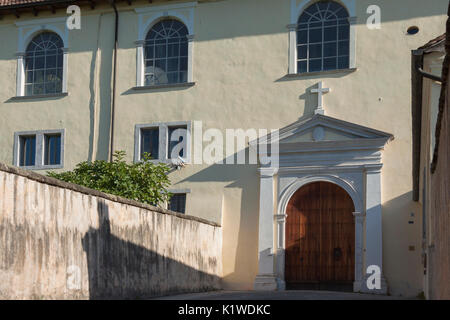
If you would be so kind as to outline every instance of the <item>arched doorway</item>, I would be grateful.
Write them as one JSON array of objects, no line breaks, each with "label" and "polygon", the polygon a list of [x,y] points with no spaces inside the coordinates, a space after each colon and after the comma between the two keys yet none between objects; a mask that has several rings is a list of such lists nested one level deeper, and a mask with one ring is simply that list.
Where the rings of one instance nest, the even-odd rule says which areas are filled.
[{"label": "arched doorway", "polygon": [[285,280],[287,289],[339,290],[352,291],[355,278],[355,225],[353,213],[355,209],[352,199],[344,189],[330,182],[315,182],[306,185],[296,191],[289,201],[286,211],[285,268]]}]

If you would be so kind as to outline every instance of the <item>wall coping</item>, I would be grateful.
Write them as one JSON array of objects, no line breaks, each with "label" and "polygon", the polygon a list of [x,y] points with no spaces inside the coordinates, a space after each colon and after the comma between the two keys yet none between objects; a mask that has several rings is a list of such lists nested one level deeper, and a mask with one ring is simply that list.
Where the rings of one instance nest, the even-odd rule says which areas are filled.
[{"label": "wall coping", "polygon": [[26,170],[16,167],[7,165],[3,163],[0,163],[0,171],[6,172],[27,178],[41,183],[66,189],[92,196],[98,197],[115,202],[136,207],[163,214],[166,214],[178,217],[178,218],[190,220],[220,228],[222,225],[202,218],[178,213],[165,209],[142,203],[137,201],[106,193],[75,184],[66,182],[50,177],[39,174],[35,172]]}]

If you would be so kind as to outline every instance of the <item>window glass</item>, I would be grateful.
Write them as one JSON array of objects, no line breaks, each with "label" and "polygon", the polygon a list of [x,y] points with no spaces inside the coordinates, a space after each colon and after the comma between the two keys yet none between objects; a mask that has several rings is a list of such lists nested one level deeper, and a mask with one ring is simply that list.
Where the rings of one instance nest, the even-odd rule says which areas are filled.
[{"label": "window glass", "polygon": [[149,129],[142,129],[141,132],[141,150],[140,154],[142,160],[142,157],[145,152],[150,153],[151,158],[154,159],[158,159],[159,157],[159,128],[153,128]]},{"label": "window glass", "polygon": [[45,135],[44,142],[44,165],[57,165],[61,163],[61,136],[59,135]]},{"label": "window glass", "polygon": [[186,142],[187,132],[187,126],[169,126],[168,131],[168,159],[175,159],[179,157],[185,157]]},{"label": "window glass", "polygon": [[34,166],[35,164],[36,152],[36,136],[32,135],[34,136],[21,136],[19,139],[20,146],[19,147],[19,166]]},{"label": "window glass", "polygon": [[186,194],[184,193],[180,193],[178,194],[174,194],[171,198],[168,205],[168,209],[179,213],[185,213],[186,201]]},{"label": "window glass", "polygon": [[320,1],[309,6],[302,14],[299,18],[297,28],[297,64],[299,73],[322,71],[348,68],[349,64],[349,51],[350,25],[348,19],[348,12],[343,6],[333,1]]},{"label": "window glass", "polygon": [[46,32],[36,35],[27,47],[25,58],[25,95],[52,94],[62,92],[63,57],[63,41],[57,34],[50,32]]},{"label": "window glass", "polygon": [[145,46],[145,70],[144,74],[145,80],[145,85],[153,85],[173,83],[181,83],[187,81],[187,69],[188,41],[187,37],[188,31],[184,24],[174,19],[167,19],[156,23],[147,34]]}]

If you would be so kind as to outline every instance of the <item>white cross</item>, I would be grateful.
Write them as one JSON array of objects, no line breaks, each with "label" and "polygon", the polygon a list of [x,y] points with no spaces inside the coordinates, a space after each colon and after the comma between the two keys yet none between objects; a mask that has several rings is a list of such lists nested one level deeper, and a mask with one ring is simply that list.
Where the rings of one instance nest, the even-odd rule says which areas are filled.
[{"label": "white cross", "polygon": [[316,89],[311,89],[311,93],[317,93],[318,95],[318,100],[317,109],[315,110],[315,114],[324,114],[323,103],[323,94],[330,92],[330,89],[328,88],[323,88],[323,83],[321,80],[318,84],[318,88]]}]

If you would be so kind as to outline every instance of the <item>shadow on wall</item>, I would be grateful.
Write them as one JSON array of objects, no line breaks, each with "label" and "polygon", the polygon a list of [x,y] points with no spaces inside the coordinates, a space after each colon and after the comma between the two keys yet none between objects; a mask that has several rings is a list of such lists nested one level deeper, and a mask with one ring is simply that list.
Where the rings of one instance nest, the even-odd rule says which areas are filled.
[{"label": "shadow on wall", "polygon": [[[422,238],[422,218],[420,205],[412,201],[412,191],[402,194],[385,202],[382,204],[383,248],[383,268],[389,287],[390,293],[395,296],[416,297],[423,289],[423,272],[421,240]],[[394,239],[396,240],[387,242],[386,239]]]},{"label": "shadow on wall", "polygon": [[[257,273],[258,259],[258,232],[259,210],[259,175],[257,171],[257,165],[238,165],[214,164],[183,180],[180,182],[229,182],[225,187],[223,191],[224,201],[222,208],[223,252],[223,281],[222,285],[224,289],[235,289],[248,290],[253,289],[253,282]],[[238,189],[239,199],[232,189]],[[246,150],[246,159],[248,159],[248,147]],[[238,200],[240,203],[240,207],[236,208]],[[236,153],[230,156],[231,157],[236,157]]]},{"label": "shadow on wall", "polygon": [[[112,234],[108,207],[102,199],[98,202],[99,229],[90,229],[82,239],[82,245],[87,257],[89,284],[89,299],[139,299],[175,293],[208,291],[219,289],[220,278],[192,268],[184,264],[128,241],[118,238]],[[201,264],[211,263],[211,261],[205,261]],[[197,259],[201,259],[200,255]]]}]

